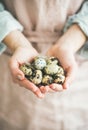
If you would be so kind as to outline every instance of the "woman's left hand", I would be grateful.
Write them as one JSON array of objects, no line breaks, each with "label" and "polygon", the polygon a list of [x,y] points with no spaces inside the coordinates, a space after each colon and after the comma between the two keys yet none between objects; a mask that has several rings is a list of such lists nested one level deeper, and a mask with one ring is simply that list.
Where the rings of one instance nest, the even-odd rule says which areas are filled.
[{"label": "woman's left hand", "polygon": [[[62,48],[58,48],[58,44],[54,45],[48,52],[48,55],[52,56],[57,57],[61,64],[64,69],[65,73],[66,71],[66,76],[64,84],[62,86],[63,89],[65,89],[69,87],[75,78],[77,71],[77,63],[76,63],[74,54],[71,50]],[[58,87],[59,89],[59,84]],[[53,88],[53,85],[52,86]]]}]

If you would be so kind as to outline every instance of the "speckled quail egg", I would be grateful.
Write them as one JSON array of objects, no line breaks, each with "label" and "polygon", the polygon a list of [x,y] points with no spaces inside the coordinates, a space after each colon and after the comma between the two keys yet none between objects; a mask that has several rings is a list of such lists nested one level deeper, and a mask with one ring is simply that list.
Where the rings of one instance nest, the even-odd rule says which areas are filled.
[{"label": "speckled quail egg", "polygon": [[34,70],[32,75],[33,76],[29,77],[29,80],[33,82],[35,85],[39,85],[41,83],[42,79],[42,71],[40,70]]},{"label": "speckled quail egg", "polygon": [[30,64],[24,64],[20,66],[21,71],[27,76],[31,76],[32,74],[32,70],[30,66]]},{"label": "speckled quail egg", "polygon": [[57,74],[62,75],[64,75],[65,74],[64,69],[60,66],[58,66],[58,70]]},{"label": "speckled quail egg", "polygon": [[46,66],[46,62],[45,58],[41,57],[36,57],[34,60],[33,64],[35,68],[41,70]]},{"label": "speckled quail egg", "polygon": [[58,64],[59,63],[58,59],[54,57],[49,57],[51,58],[47,58],[46,62],[47,60],[47,64]]},{"label": "speckled quail egg", "polygon": [[54,77],[54,82],[59,84],[63,84],[65,80],[65,76],[60,74],[56,74]]},{"label": "speckled quail egg", "polygon": [[49,75],[44,75],[42,79],[42,84],[44,85],[48,85],[52,83],[53,83],[53,78]]},{"label": "speckled quail egg", "polygon": [[44,72],[47,74],[52,75],[56,74],[58,71],[58,65],[53,64],[49,64],[51,65],[47,65],[44,69]]}]

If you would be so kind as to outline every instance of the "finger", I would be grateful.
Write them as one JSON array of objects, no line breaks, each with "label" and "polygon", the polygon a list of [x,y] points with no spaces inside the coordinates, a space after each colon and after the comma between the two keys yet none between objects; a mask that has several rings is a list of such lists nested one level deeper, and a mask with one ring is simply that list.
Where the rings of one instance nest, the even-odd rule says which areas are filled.
[{"label": "finger", "polygon": [[52,89],[48,86],[41,86],[40,88],[41,92],[45,94],[45,93],[49,92],[50,93],[52,93],[56,91]]},{"label": "finger", "polygon": [[55,91],[60,91],[58,92],[63,91],[63,89],[62,85],[53,83],[53,84],[50,85],[50,88]]},{"label": "finger", "polygon": [[77,65],[75,65],[77,64],[73,65],[66,70],[67,74],[66,75],[65,81],[63,85],[63,88],[66,89],[69,87],[74,80],[77,73]]},{"label": "finger", "polygon": [[19,79],[18,84],[20,84],[20,86],[23,86],[27,89],[33,92],[37,97],[42,98],[44,97],[44,94],[42,94],[39,88],[31,82],[25,78],[25,79],[20,81]]},{"label": "finger", "polygon": [[12,61],[14,60],[10,60],[9,64],[11,71],[12,74],[15,79],[17,78],[18,79],[23,80],[25,76],[24,77],[24,73],[19,69],[19,64],[16,60]]},{"label": "finger", "polygon": [[49,86],[41,86],[40,88],[41,92],[45,94],[46,93],[49,91]]},{"label": "finger", "polygon": [[56,91],[52,89],[51,90],[50,86],[48,92],[51,93],[55,93]]}]

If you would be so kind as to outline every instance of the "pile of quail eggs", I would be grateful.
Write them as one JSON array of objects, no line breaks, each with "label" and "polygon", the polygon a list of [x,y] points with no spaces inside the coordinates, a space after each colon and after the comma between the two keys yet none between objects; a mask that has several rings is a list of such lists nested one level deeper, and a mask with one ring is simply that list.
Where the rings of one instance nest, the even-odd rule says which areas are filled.
[{"label": "pile of quail eggs", "polygon": [[43,86],[48,85],[53,83],[62,84],[63,84],[65,80],[65,74],[64,70],[60,64],[60,63],[57,58],[53,57],[42,57],[38,56],[40,57],[35,57],[33,61],[31,63],[27,63],[20,66],[21,71],[25,74],[25,77],[33,83],[38,86],[45,85]]}]

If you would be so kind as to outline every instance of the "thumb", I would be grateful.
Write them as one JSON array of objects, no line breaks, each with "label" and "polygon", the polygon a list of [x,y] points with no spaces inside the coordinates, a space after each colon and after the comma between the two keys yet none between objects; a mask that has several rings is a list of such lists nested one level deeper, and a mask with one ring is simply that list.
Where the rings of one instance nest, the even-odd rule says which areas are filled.
[{"label": "thumb", "polygon": [[19,79],[19,80],[23,80],[24,78],[25,77],[23,72],[19,69],[19,65],[21,65],[16,61],[18,60],[13,60],[12,58],[9,62],[9,66],[13,77]]},{"label": "thumb", "polygon": [[75,65],[71,65],[68,69],[67,67],[66,73],[67,72],[65,81],[63,85],[63,88],[66,89],[69,87],[74,80],[77,73],[77,64],[73,64]]}]

